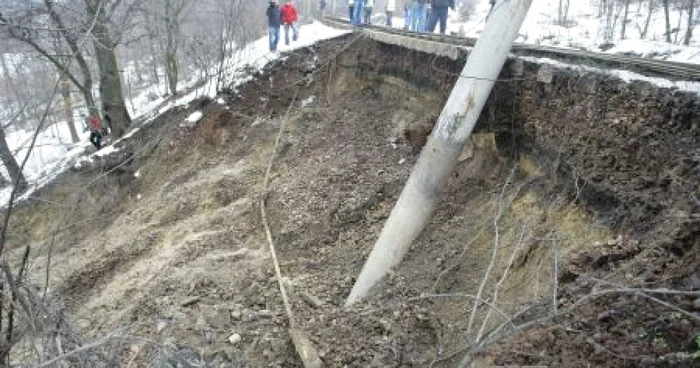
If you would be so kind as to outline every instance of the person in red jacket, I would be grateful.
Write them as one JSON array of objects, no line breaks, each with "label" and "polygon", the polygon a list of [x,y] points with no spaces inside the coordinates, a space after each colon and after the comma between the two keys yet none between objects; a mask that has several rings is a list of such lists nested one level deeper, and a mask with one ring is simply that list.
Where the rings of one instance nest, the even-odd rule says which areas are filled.
[{"label": "person in red jacket", "polygon": [[101,150],[102,129],[101,122],[98,114],[93,112],[87,120],[88,125],[91,131],[90,138],[91,143],[95,146],[97,150]]},{"label": "person in red jacket", "polygon": [[298,32],[297,27],[295,23],[298,19],[298,14],[297,10],[294,5],[293,0],[287,0],[287,2],[282,6],[280,10],[282,23],[284,25],[285,39],[285,44],[289,46],[289,29],[291,28],[293,32],[293,41],[296,41],[298,37]]}]

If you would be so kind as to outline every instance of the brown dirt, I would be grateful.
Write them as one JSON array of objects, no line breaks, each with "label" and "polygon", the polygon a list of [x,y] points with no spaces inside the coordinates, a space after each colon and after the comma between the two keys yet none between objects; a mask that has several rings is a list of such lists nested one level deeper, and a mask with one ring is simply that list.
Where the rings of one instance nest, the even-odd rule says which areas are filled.
[{"label": "brown dirt", "polygon": [[[474,302],[464,294],[475,294],[491,258],[499,203],[503,206],[493,272],[486,285],[489,296],[505,271],[497,303],[508,316],[528,308],[514,322],[524,322],[547,315],[552,310],[553,249],[557,249],[560,310],[603,286],[593,278],[635,287],[698,290],[698,206],[688,202],[687,191],[698,187],[698,174],[684,169],[694,162],[699,144],[696,118],[681,112],[698,107],[695,99],[652,90],[646,103],[680,104],[677,130],[667,130],[663,138],[683,137],[675,147],[660,143],[650,155],[622,154],[632,147],[661,141],[648,134],[643,142],[630,141],[631,127],[612,135],[607,127],[557,114],[568,102],[557,98],[575,90],[576,76],[559,75],[549,87],[526,78],[518,86],[497,86],[475,136],[449,182],[434,219],[405,260],[364,304],[347,310],[341,306],[411,170],[424,126],[436,117],[455,77],[434,70],[455,71],[461,64],[360,39],[341,55],[336,55],[349,41],[347,37],[295,52],[229,96],[227,106],[207,105],[205,118],[195,130],[175,128],[192,109],[167,113],[134,138],[137,148],[158,137],[158,145],[137,156],[128,167],[85,189],[81,205],[74,211],[39,201],[20,209],[13,225],[15,237],[34,244],[39,253],[33,273],[38,280],[50,238],[59,220],[85,221],[57,235],[52,283],[66,302],[71,317],[86,336],[93,338],[128,325],[132,333],[167,345],[173,344],[197,359],[221,366],[300,366],[286,331],[287,325],[257,207],[265,168],[278,130],[289,104],[294,102],[276,158],[267,203],[283,274],[287,279],[297,320],[312,337],[328,367],[455,366],[467,345],[467,327]],[[567,314],[490,346],[477,357],[479,364],[535,364],[551,366],[692,366],[695,340],[700,326],[694,319],[636,295],[616,293],[597,298]],[[60,203],[99,172],[68,173],[40,196]],[[697,316],[692,297],[654,295]],[[664,185],[661,171],[672,171],[687,184],[678,189],[657,190]],[[301,65],[318,56],[324,66],[309,80]],[[486,332],[504,322],[495,312],[483,326]],[[480,330],[488,308],[479,308],[472,337]],[[650,180],[639,182],[630,174],[643,165]],[[600,93],[620,86],[600,78]],[[319,307],[305,301],[309,295],[322,301]],[[235,332],[242,341],[234,345],[227,340]],[[316,100],[302,109],[300,103],[313,95]],[[540,107],[548,97],[559,107]],[[145,353],[137,359],[144,361],[154,358]],[[617,165],[604,166],[613,156]],[[591,121],[604,118],[597,111]],[[563,123],[553,126],[547,117]]]}]

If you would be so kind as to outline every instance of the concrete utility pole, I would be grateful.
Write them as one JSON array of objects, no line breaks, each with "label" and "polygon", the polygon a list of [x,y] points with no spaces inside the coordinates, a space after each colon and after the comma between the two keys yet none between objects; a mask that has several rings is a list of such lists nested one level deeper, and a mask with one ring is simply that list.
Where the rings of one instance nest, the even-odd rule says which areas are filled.
[{"label": "concrete utility pole", "polygon": [[499,0],[495,4],[484,31],[478,40],[452,92],[425,147],[383,229],[346,302],[348,306],[364,298],[372,287],[393,267],[400,263],[414,241],[429,222],[440,199],[440,195],[446,179],[452,170],[472,131],[497,79],[531,4],[533,0]]}]

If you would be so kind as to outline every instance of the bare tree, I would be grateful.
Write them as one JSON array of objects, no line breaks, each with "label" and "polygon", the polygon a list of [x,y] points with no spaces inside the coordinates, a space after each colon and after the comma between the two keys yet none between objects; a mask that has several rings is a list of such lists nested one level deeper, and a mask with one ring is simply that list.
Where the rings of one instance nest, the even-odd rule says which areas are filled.
[{"label": "bare tree", "polygon": [[665,30],[666,40],[669,44],[670,43],[672,42],[671,35],[670,16],[669,11],[669,1],[667,0],[663,0],[663,4],[665,17]]},{"label": "bare tree", "polygon": [[68,77],[62,72],[61,79],[61,93],[64,103],[64,107],[66,120],[70,131],[71,137],[73,143],[77,143],[79,139],[77,131],[75,124],[73,110],[73,103],[71,95],[70,86],[70,81]]},{"label": "bare tree", "polygon": [[179,73],[178,60],[178,51],[180,40],[180,18],[187,3],[183,0],[165,0],[165,18],[166,38],[167,38],[165,55],[166,65],[166,73],[170,94],[175,95],[177,92],[177,85]]},{"label": "bare tree", "polygon": [[10,180],[13,185],[16,183],[19,194],[23,192],[28,188],[28,184],[19,166],[6,141],[5,132],[4,127],[0,127],[0,157],[9,174]]},{"label": "bare tree", "polygon": [[558,24],[562,26],[565,26],[567,21],[568,13],[570,2],[570,0],[559,0],[558,13]]},{"label": "bare tree", "polygon": [[117,59],[115,51],[117,44],[112,38],[110,32],[107,4],[99,0],[84,0],[89,17],[95,20],[93,31],[93,44],[100,77],[100,93],[103,113],[106,121],[115,137],[122,137],[131,124],[131,118],[126,108]]},{"label": "bare tree", "polygon": [[648,32],[650,22],[652,15],[656,8],[656,4],[655,0],[649,0],[649,10],[646,19],[645,24],[640,36],[643,40],[646,36]]},{"label": "bare tree", "polygon": [[624,13],[622,23],[621,35],[621,39],[625,39],[626,37],[626,27],[628,20],[628,15],[630,0],[625,0],[624,11]]},{"label": "bare tree", "polygon": [[692,38],[692,36],[694,25],[694,21],[695,21],[693,17],[695,10],[695,0],[689,0],[688,19],[686,33],[684,40],[684,45],[689,45]]},{"label": "bare tree", "polygon": [[[37,7],[29,7],[12,17],[0,13],[0,26],[8,36],[27,45],[55,66],[59,73],[65,75],[80,91],[88,108],[95,106],[92,94],[92,75],[82,49],[78,45],[77,40],[63,21],[52,0],[44,0],[45,10]],[[56,32],[70,49],[71,57],[60,56],[62,52],[56,53],[52,51],[51,47],[56,47],[56,42],[46,46],[41,40],[56,40],[50,35]],[[67,66],[67,62],[73,59],[78,64],[82,79],[78,78]],[[55,29],[43,23],[43,14],[48,14],[55,27]]]}]

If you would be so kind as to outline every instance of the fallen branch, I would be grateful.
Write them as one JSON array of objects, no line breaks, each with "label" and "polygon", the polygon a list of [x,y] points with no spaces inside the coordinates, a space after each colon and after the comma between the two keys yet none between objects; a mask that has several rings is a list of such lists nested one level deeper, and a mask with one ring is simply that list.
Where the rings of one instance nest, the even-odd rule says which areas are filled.
[{"label": "fallen branch", "polygon": [[[523,223],[519,239],[515,246],[508,263],[505,269],[501,278],[494,288],[492,303],[497,306],[499,292],[502,285],[505,281],[514,262],[515,258],[522,246],[522,245],[526,230],[525,224]],[[482,323],[482,325],[477,335],[477,341],[481,338],[490,318],[493,309],[489,309]]]},{"label": "fallen branch", "polygon": [[489,278],[496,261],[499,247],[500,236],[499,227],[499,223],[504,210],[504,201],[505,193],[514,176],[517,167],[517,163],[511,170],[509,175],[504,184],[499,197],[498,210],[493,222],[495,236],[494,237],[494,242],[491,259],[489,264],[479,286],[469,320],[467,330],[467,334],[468,338],[471,338],[472,330],[476,315],[481,303],[483,291]]},{"label": "fallen branch", "polygon": [[298,90],[297,89],[281,123],[269,161],[265,174],[260,202],[261,215],[266,234],[267,240],[275,269],[275,273],[279,288],[290,327],[288,332],[302,361],[305,368],[319,368],[323,366],[318,353],[307,334],[302,330],[297,328],[290,302],[287,293],[282,276],[272,235],[268,221],[265,202],[272,168],[276,154],[289,114],[296,99]]},{"label": "fallen branch", "polygon": [[513,327],[507,331],[503,331],[503,327],[509,324],[505,323],[489,332],[479,341],[469,349],[459,364],[459,368],[467,368],[471,363],[475,355],[483,351],[489,346],[499,341],[516,336],[520,335],[535,327],[564,316],[571,314],[581,306],[607,295],[618,294],[632,294],[646,298],[656,303],[674,310],[696,321],[700,321],[700,317],[669,303],[647,294],[657,292],[664,294],[680,294],[687,295],[687,292],[675,291],[666,289],[652,290],[648,292],[642,292],[643,289],[630,288],[619,285],[616,289],[607,289],[593,292],[582,297],[565,309],[559,309],[559,313],[552,313],[546,316],[526,322],[516,326],[509,323]]}]

